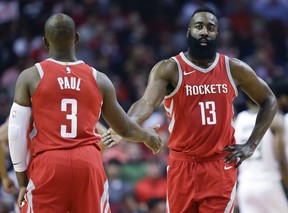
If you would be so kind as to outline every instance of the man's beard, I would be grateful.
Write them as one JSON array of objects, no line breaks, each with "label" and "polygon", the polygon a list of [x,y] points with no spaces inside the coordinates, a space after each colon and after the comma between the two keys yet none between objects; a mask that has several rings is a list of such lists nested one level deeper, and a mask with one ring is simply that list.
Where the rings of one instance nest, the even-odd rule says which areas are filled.
[{"label": "man's beard", "polygon": [[207,38],[207,46],[201,46],[200,43],[200,39],[197,39],[195,38],[189,34],[187,39],[188,47],[188,52],[191,57],[200,60],[205,60],[214,59],[216,54],[217,43],[217,39],[209,40]]}]

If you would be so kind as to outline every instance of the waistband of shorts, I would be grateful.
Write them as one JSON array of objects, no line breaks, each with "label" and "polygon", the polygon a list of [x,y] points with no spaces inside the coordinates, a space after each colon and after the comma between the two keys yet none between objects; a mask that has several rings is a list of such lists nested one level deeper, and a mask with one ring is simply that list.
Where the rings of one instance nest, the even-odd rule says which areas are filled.
[{"label": "waistband of shorts", "polygon": [[193,155],[189,155],[189,154],[172,150],[170,150],[170,152],[169,157],[170,157],[176,160],[192,161],[199,162],[203,162],[216,161],[222,159],[224,159],[228,154],[228,152],[219,153],[209,156],[205,157],[201,157]]}]

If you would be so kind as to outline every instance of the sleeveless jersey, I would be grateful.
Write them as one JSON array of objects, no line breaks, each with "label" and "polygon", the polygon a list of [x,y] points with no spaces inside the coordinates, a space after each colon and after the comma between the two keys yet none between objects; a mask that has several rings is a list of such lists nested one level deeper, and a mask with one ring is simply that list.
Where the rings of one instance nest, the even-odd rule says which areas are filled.
[{"label": "sleeveless jersey", "polygon": [[169,128],[170,136],[168,145],[171,150],[179,151],[197,157],[207,157],[221,152],[225,146],[233,145],[235,143],[234,134],[234,129],[232,125],[234,112],[233,107],[233,101],[238,92],[230,72],[229,61],[228,57],[217,53],[214,61],[211,66],[205,69],[197,66],[187,59],[183,52],[182,52],[173,58],[176,62],[178,67],[179,77],[178,83],[174,91],[169,95],[164,98],[164,105],[167,114],[170,120]]},{"label": "sleeveless jersey", "polygon": [[[273,134],[269,128],[263,137],[260,143],[252,156],[244,161],[239,168],[239,175],[238,179],[240,182],[247,181],[252,181],[250,180],[259,181],[261,180],[266,181],[268,180],[273,181],[281,181],[281,175],[279,169],[278,163],[275,157],[273,145]],[[236,143],[241,144],[245,143],[248,139],[254,127],[255,121],[256,121],[257,113],[253,113],[248,111],[241,111],[238,115],[235,121],[235,135]]]},{"label": "sleeveless jersey", "polygon": [[89,66],[82,61],[70,62],[61,62],[49,58],[49,59],[36,64],[41,79],[31,99],[32,103],[32,114],[34,121],[35,134],[32,138],[33,156],[49,150],[62,149],[70,149],[79,146],[96,144],[94,145],[100,150],[98,143],[101,137],[95,129],[96,124],[100,115],[102,103],[102,96],[96,82],[97,72],[95,69]]}]

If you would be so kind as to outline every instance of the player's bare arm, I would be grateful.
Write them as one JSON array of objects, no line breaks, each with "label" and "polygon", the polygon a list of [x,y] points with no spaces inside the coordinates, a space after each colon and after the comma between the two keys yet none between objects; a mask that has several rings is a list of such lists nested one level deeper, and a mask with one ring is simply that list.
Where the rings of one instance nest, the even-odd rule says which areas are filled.
[{"label": "player's bare arm", "polygon": [[[175,88],[177,84],[178,80],[178,76],[177,65],[175,61],[171,59],[161,61],[154,66],[150,73],[147,87],[142,98],[140,99],[132,105],[127,114],[136,122],[141,125],[145,120],[149,118],[155,109],[159,106],[163,99],[165,95],[169,94],[171,92],[171,88]],[[119,142],[119,138],[111,127],[106,133],[106,137],[110,137],[110,135],[114,136]],[[108,144],[108,148],[118,143],[116,142],[114,143]]]},{"label": "player's bare arm", "polygon": [[157,153],[160,149],[162,145],[162,143],[157,133],[152,129],[143,130],[137,123],[130,119],[122,108],[117,101],[116,95],[114,87],[111,82],[105,74],[98,72],[97,81],[99,87],[102,94],[103,100],[102,111],[102,115],[105,120],[114,131],[121,136],[127,140],[136,142],[143,141],[147,147],[151,149],[153,153]]},{"label": "player's bare arm", "polygon": [[128,115],[139,124],[142,124],[145,120],[149,118],[153,112],[161,103],[166,95],[168,95],[175,88],[176,88],[179,76],[178,75],[178,68],[176,62],[171,59],[161,61],[155,65],[151,71],[150,76],[149,74],[148,84],[143,96],[136,102],[132,105],[128,112]]},{"label": "player's bare arm", "polygon": [[255,125],[253,130],[248,140],[245,144],[241,145],[234,145],[223,149],[231,152],[225,159],[226,163],[230,163],[239,158],[239,160],[235,167],[237,167],[247,158],[251,156],[269,127],[277,111],[277,101],[273,93],[265,82],[257,76],[251,67],[245,63],[237,59],[230,59],[230,67],[233,79],[237,86],[241,88],[259,107],[260,109],[258,113]]},{"label": "player's bare arm", "polygon": [[16,194],[18,191],[14,183],[10,178],[8,175],[8,174],[5,162],[5,149],[3,149],[7,146],[8,142],[8,118],[0,127],[0,173],[2,181],[3,190],[6,192],[10,194]]},{"label": "player's bare arm", "polygon": [[277,113],[273,120],[270,128],[274,136],[273,145],[274,151],[276,158],[279,163],[279,167],[284,185],[287,190],[288,188],[288,163],[285,150],[284,131],[284,119],[282,114],[281,113]]},{"label": "player's bare arm", "polygon": [[[164,98],[164,96],[168,94],[176,87],[178,80],[178,76],[177,65],[175,61],[171,59],[163,60],[158,63],[153,67],[149,76],[148,83],[147,87],[142,98],[135,102],[130,108],[127,114],[136,122],[141,125],[144,121],[150,117],[153,112],[160,104]],[[106,137],[110,137],[110,134],[117,138],[119,142],[119,138],[114,131],[112,127],[106,132]],[[108,148],[118,143],[116,141],[115,143],[107,144]]]},{"label": "player's bare arm", "polygon": [[5,153],[4,148],[7,144],[8,140],[8,118],[5,123],[3,123],[0,127],[0,173],[2,181],[3,183],[4,179],[6,179],[8,178],[7,171],[5,164]]},{"label": "player's bare arm", "polygon": [[[153,112],[160,104],[163,100],[165,96],[171,92],[177,85],[178,79],[179,78],[177,65],[175,61],[171,59],[161,61],[155,65],[152,69],[148,80],[148,84],[144,93],[143,97],[134,103],[130,108],[127,114],[136,122],[141,125],[144,121],[150,117]],[[119,142],[119,138],[111,127],[106,133],[106,137],[110,137],[110,134],[117,138]],[[108,148],[118,143],[114,142],[108,145],[107,144]]]},{"label": "player's bare arm", "polygon": [[[13,114],[12,116],[10,112],[9,125],[9,129],[8,133],[9,139],[9,146],[11,157],[13,164],[15,163],[19,164],[25,162],[26,162],[27,144],[26,137],[26,133],[28,128],[28,124],[30,121],[30,117],[29,112],[31,104],[30,98],[33,94],[40,80],[40,77],[35,66],[33,66],[23,71],[19,76],[16,83],[15,89],[14,102],[11,109],[12,111],[14,103],[18,107],[17,110],[19,110],[14,118],[16,119],[18,115],[23,118],[25,118],[25,125],[22,120],[18,122],[21,122],[21,126],[19,136],[19,138],[22,138],[21,141],[17,141],[18,145],[17,146],[17,150],[12,148],[13,143],[17,143],[12,140],[13,136],[12,131],[10,134],[10,128],[14,119]],[[26,171],[27,168],[23,170],[23,169],[19,170],[15,168],[16,164],[15,164],[14,169],[16,172],[17,179],[19,187],[18,204],[20,208],[23,199],[24,201],[24,196],[28,182]],[[13,156],[17,158],[21,156],[22,161],[20,163],[16,162],[13,162]],[[14,125],[18,125],[15,123]]]}]

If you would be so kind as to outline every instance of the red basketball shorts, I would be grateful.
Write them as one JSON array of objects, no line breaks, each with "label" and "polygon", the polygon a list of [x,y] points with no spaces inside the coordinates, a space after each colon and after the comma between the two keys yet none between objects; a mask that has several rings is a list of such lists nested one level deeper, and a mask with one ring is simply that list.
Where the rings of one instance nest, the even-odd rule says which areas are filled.
[{"label": "red basketball shorts", "polygon": [[45,152],[37,156],[32,162],[30,169],[30,178],[26,193],[24,205],[21,209],[21,212],[46,213],[93,213],[97,212],[102,213],[109,213],[110,211],[108,200],[108,183],[103,166],[100,153],[93,145],[89,145],[66,150],[54,150]]},{"label": "red basketball shorts", "polygon": [[179,152],[171,151],[168,161],[167,174],[167,213],[221,213],[228,213],[233,212],[235,195],[236,191],[237,171],[234,167],[236,163],[230,164],[226,164],[224,161],[224,155],[217,155],[210,158],[205,158],[203,159],[190,157]]}]

